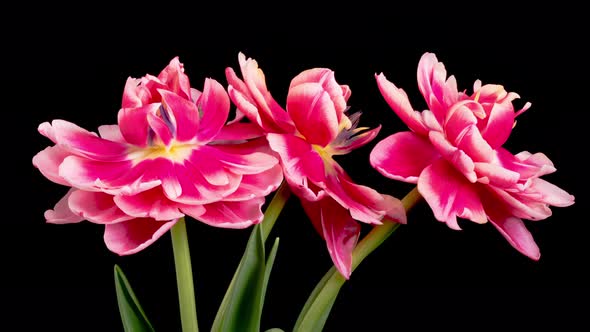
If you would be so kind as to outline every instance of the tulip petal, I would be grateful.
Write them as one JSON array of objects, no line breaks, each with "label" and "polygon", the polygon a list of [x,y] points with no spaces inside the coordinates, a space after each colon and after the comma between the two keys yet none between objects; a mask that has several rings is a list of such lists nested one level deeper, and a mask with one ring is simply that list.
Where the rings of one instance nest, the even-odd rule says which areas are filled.
[{"label": "tulip petal", "polygon": [[44,216],[48,223],[56,224],[60,224],[75,223],[80,222],[85,219],[77,214],[76,214],[70,209],[68,201],[72,194],[79,191],[71,187],[68,192],[55,205],[53,210],[49,210],[45,211]]},{"label": "tulip petal", "polygon": [[430,142],[422,136],[412,132],[401,132],[392,135],[379,142],[373,149],[370,155],[370,163],[375,169],[385,176],[393,179],[411,183],[417,183],[420,174],[424,168],[440,157],[439,153],[435,150]]},{"label": "tulip petal", "polygon": [[537,179],[532,179],[531,184],[527,190],[534,193],[540,196],[536,199],[539,201],[552,206],[563,207],[569,206],[574,204],[575,200],[574,196],[566,192],[566,191],[547,181],[539,178],[535,178]]},{"label": "tulip petal", "polygon": [[237,122],[228,124],[222,127],[219,132],[214,138],[215,141],[235,141],[248,140],[264,136],[264,131],[257,125],[253,123],[243,123]]},{"label": "tulip petal", "polygon": [[107,247],[111,251],[120,255],[127,255],[136,253],[144,249],[154,242],[168,231],[169,229],[173,227],[177,220],[172,220],[167,222],[157,221],[152,219],[142,218],[137,218],[122,222],[105,225],[104,240]]},{"label": "tulip petal", "polygon": [[59,174],[59,166],[61,165],[65,158],[72,154],[66,150],[62,147],[58,145],[54,146],[48,147],[38,153],[34,156],[32,161],[33,165],[39,169],[39,170],[45,177],[54,182],[62,185],[69,186],[69,182],[63,178]]},{"label": "tulip petal", "polygon": [[92,192],[80,190],[76,190],[70,197],[68,201],[71,211],[82,217],[82,218],[94,223],[103,224],[116,223],[132,219],[134,218],[124,212],[115,205],[114,196],[99,192]]},{"label": "tulip petal", "polygon": [[115,142],[125,144],[126,142],[124,138],[118,125],[102,125],[98,127],[98,131],[101,138]]},{"label": "tulip petal", "polygon": [[258,174],[244,175],[237,190],[223,199],[227,201],[241,201],[257,197],[263,197],[269,194],[278,188],[283,179],[283,172],[281,166],[278,164],[270,169]]},{"label": "tulip petal", "polygon": [[135,108],[122,108],[118,114],[118,123],[122,134],[125,139],[125,141],[139,147],[145,147],[148,143],[149,126],[147,118],[147,114],[155,114],[160,106],[159,102]]},{"label": "tulip petal", "polygon": [[72,123],[61,120],[53,120],[52,125],[57,143],[63,145],[66,149],[91,159],[103,161],[122,161],[128,159],[127,152],[127,146],[120,143],[107,140],[99,137],[94,133],[89,132]]},{"label": "tulip petal", "polygon": [[151,218],[160,221],[165,221],[180,218],[185,215],[179,211],[179,204],[171,201],[164,196],[164,194],[160,188],[154,188],[134,195],[122,195],[114,197],[114,204],[127,215],[138,218]]},{"label": "tulip petal", "polygon": [[199,108],[202,110],[203,114],[201,121],[202,124],[198,136],[199,141],[203,142],[207,142],[213,139],[221,129],[229,116],[230,104],[230,99],[222,85],[213,79],[206,79],[202,95],[201,96],[198,101]]},{"label": "tulip petal", "polygon": [[490,146],[494,149],[501,147],[507,140],[514,126],[515,113],[511,102],[500,104],[496,103],[492,106],[491,110],[487,116],[485,124],[480,130],[483,137]]},{"label": "tulip petal", "polygon": [[226,228],[237,228],[235,229],[245,228],[262,221],[263,215],[261,208],[265,201],[263,197],[257,197],[249,200],[236,202],[229,202],[221,201],[205,205],[204,205],[206,212],[199,216],[199,220],[212,226]]},{"label": "tulip petal", "polygon": [[290,90],[302,84],[309,83],[316,83],[320,84],[323,90],[327,92],[331,99],[336,111],[338,123],[340,121],[341,115],[346,111],[346,101],[350,95],[350,91],[349,87],[340,85],[336,82],[334,73],[332,70],[325,68],[312,68],[314,69],[309,69],[302,72],[292,79],[288,90]]},{"label": "tulip petal", "polygon": [[191,93],[190,84],[188,76],[184,72],[184,67],[182,63],[180,63],[179,58],[175,56],[170,62],[161,72],[158,76],[158,79],[164,84],[173,92],[183,97],[188,100],[190,99]]},{"label": "tulip petal", "polygon": [[453,166],[443,159],[439,159],[429,166],[425,168],[418,180],[418,190],[432,209],[436,219],[446,223],[450,227],[454,229],[460,229],[457,223],[456,217],[466,218],[477,223],[485,223],[487,218],[475,186],[464,178]]},{"label": "tulip petal", "polygon": [[165,90],[158,90],[162,97],[162,104],[164,108],[168,113],[175,128],[175,140],[183,142],[194,140],[197,135],[197,132],[199,128],[199,111],[196,104],[175,94]]},{"label": "tulip petal", "polygon": [[440,132],[431,131],[429,134],[430,141],[443,158],[449,162],[471,182],[474,183],[477,181],[477,175],[474,170],[475,166],[473,161],[466,153],[450,144]]},{"label": "tulip petal", "polygon": [[315,183],[323,181],[325,177],[324,163],[319,154],[315,151],[311,145],[301,138],[292,135],[274,134],[268,134],[267,138],[271,148],[279,154],[283,168],[285,173],[285,177],[288,177],[290,181],[296,184],[301,185],[305,182],[304,178],[308,178]]}]

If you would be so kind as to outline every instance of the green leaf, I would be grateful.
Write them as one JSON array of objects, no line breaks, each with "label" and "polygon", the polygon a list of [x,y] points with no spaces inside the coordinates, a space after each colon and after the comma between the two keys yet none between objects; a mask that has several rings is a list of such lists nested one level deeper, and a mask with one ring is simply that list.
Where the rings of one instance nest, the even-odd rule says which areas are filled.
[{"label": "green leaf", "polygon": [[211,330],[213,332],[254,331],[260,331],[260,322],[265,295],[269,277],[276,254],[278,246],[278,237],[275,241],[267,261],[265,255],[264,242],[260,224],[254,226],[242,258],[219,308]]},{"label": "green leaf", "polygon": [[121,318],[125,332],[155,332],[151,324],[147,318],[136,297],[126,277],[121,269],[118,265],[114,265],[114,275],[116,292],[118,305]]}]

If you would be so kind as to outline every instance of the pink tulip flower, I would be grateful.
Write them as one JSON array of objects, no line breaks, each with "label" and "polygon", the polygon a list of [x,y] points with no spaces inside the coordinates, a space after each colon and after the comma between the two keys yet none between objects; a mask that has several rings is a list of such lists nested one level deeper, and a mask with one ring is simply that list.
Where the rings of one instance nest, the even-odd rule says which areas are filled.
[{"label": "pink tulip flower", "polygon": [[42,123],[38,131],[56,144],[38,153],[33,159],[33,163],[49,180],[72,188],[53,208],[44,214],[49,223],[69,223],[84,220],[105,225],[104,242],[110,250],[121,255],[135,253],[152,243],[174,225],[177,219],[187,215],[213,226],[231,228],[244,228],[261,221],[264,197],[278,187],[283,178],[279,162],[256,126],[244,124],[225,125],[230,111],[230,100],[224,88],[213,79],[205,79],[203,92],[192,88],[177,57],[157,77],[148,75],[140,79],[129,78],[125,86],[117,125],[106,125],[98,128],[99,135],[62,120]]},{"label": "pink tulip flower", "polygon": [[248,59],[240,52],[239,62],[243,79],[238,78],[232,68],[227,68],[226,75],[229,83],[228,92],[238,109],[236,121],[245,116],[265,131],[271,148],[279,155],[286,180],[295,194],[299,197],[314,226],[325,240],[333,262],[343,276],[349,278],[351,271],[352,252],[359,238],[360,226],[355,220],[374,225],[381,224],[384,216],[405,224],[405,212],[400,201],[390,196],[383,195],[370,188],[354,183],[333,157],[345,154],[370,142],[377,134],[381,127],[370,130],[357,127],[360,114],[346,115],[347,103],[350,93],[348,86],[336,83],[333,70],[317,68],[304,71],[292,79],[288,92],[286,110],[277,103],[267,89],[264,74],[254,59]]},{"label": "pink tulip flower", "polygon": [[519,97],[516,93],[508,92],[500,85],[481,85],[481,81],[476,81],[471,95],[458,91],[455,78],[447,75],[444,65],[438,61],[434,54],[426,53],[422,57],[418,66],[418,86],[430,109],[420,112],[413,109],[405,92],[387,80],[383,74],[376,75],[377,84],[385,100],[411,131],[400,132],[387,137],[375,146],[370,156],[371,165],[385,176],[393,179],[417,184],[418,190],[432,209],[436,218],[453,229],[460,229],[456,217],[464,218],[482,224],[489,220],[509,242],[512,246],[525,255],[535,260],[540,259],[540,251],[531,234],[526,228],[522,219],[535,220],[545,219],[551,215],[550,206],[564,207],[574,203],[574,197],[540,177],[556,170],[552,162],[542,153],[522,152],[514,155],[502,147],[508,138],[515,124],[515,118],[531,106],[528,102],[520,111],[515,111],[512,101]]}]

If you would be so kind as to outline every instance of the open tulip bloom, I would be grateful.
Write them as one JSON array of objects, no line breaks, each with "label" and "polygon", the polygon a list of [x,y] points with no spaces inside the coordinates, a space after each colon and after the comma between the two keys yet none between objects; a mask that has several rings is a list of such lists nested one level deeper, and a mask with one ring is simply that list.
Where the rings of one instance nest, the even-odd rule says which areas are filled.
[{"label": "open tulip bloom", "polygon": [[[212,331],[232,331],[238,317],[251,317],[238,323],[258,331],[266,283],[277,245],[266,258],[264,242],[291,191],[297,198],[317,231],[324,240],[334,266],[312,292],[295,325],[294,331],[321,330],[340,288],[360,262],[400,225],[406,223],[406,213],[422,196],[434,212],[434,217],[454,229],[460,229],[457,217],[482,224],[489,222],[520,252],[537,261],[541,252],[522,220],[540,220],[551,216],[551,206],[565,207],[574,203],[574,197],[540,177],[556,170],[550,159],[542,153],[521,152],[515,155],[502,147],[515,125],[515,118],[530,107],[530,103],[516,111],[512,102],[520,96],[497,85],[475,82],[472,93],[459,91],[454,76],[447,77],[444,65],[431,53],[424,54],[418,65],[418,86],[429,109],[415,112],[405,92],[386,79],[384,74],[376,75],[377,87],[393,111],[411,130],[393,134],[375,145],[367,162],[385,177],[418,185],[402,201],[356,182],[335,159],[370,143],[382,128],[359,127],[360,113],[349,113],[350,88],[337,82],[333,71],[324,67],[305,70],[290,80],[285,104],[277,102],[267,88],[265,77],[256,61],[240,53],[238,59],[240,76],[230,66],[226,70],[227,87],[207,77],[201,91],[193,88],[178,58],[174,58],[159,75],[127,79],[116,125],[99,126],[97,135],[63,119],[40,124],[39,132],[54,143],[33,157],[33,163],[48,180],[71,188],[45,216],[46,222],[60,224],[84,221],[104,225],[104,241],[108,249],[122,256],[143,250],[167,232],[172,231],[183,332],[198,330],[184,217],[222,228],[254,228],[242,260],[219,310]],[[126,331],[147,331],[153,329],[134,296],[126,279],[117,268],[119,307]],[[361,223],[372,225],[373,229],[359,243]],[[266,197],[274,191],[275,195],[263,214]],[[234,102],[235,118],[228,120]]]}]

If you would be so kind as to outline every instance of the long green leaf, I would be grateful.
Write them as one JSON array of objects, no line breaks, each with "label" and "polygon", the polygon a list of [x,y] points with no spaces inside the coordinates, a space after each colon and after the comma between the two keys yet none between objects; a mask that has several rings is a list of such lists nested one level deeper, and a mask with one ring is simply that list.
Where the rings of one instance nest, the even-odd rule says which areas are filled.
[{"label": "long green leaf", "polygon": [[124,329],[125,332],[155,332],[152,326],[140,305],[126,277],[121,269],[118,265],[114,265],[114,276],[117,299],[120,314]]},{"label": "long green leaf", "polygon": [[278,246],[278,238],[275,242],[269,256],[268,262],[266,261],[263,236],[260,225],[254,226],[242,258],[218,311],[211,330],[213,332],[254,331],[260,331],[260,323],[265,294],[269,276],[276,254]]}]

